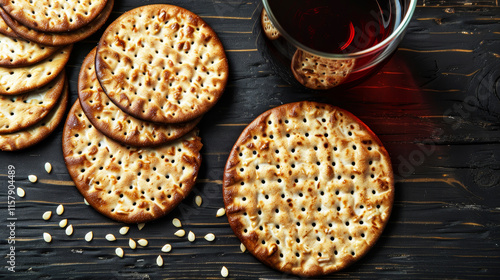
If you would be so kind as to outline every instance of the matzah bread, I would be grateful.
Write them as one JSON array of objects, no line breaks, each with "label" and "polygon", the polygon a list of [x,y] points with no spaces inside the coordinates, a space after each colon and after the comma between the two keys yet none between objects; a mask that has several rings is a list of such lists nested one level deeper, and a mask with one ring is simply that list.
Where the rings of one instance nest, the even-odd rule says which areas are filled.
[{"label": "matzah bread", "polygon": [[83,61],[79,76],[78,85],[78,91],[80,102],[85,113],[94,126],[104,134],[113,139],[124,144],[135,146],[156,146],[178,138],[192,130],[201,119],[201,117],[190,122],[177,124],[165,125],[161,125],[137,119],[125,113],[111,101],[103,91],[95,74],[94,59],[95,61],[95,47]]},{"label": "matzah bread", "polygon": [[233,230],[248,250],[263,263],[281,271],[302,276],[317,276],[340,270],[362,257],[375,243],[388,221],[394,199],[394,182],[391,164],[388,154],[375,134],[358,119],[348,112],[330,105],[311,102],[299,102],[280,106],[263,113],[245,129],[232,149],[225,168],[223,184],[223,194],[227,217]]},{"label": "matzah bread", "polygon": [[355,59],[341,60],[337,60],[320,57],[298,49],[295,53],[292,59],[291,66],[292,71],[296,79],[307,88],[324,90],[329,89],[337,86],[345,81],[353,69],[355,64]]},{"label": "matzah bread", "polygon": [[59,49],[56,47],[51,47],[42,45],[25,40],[17,37],[17,36],[13,38],[2,33],[0,33],[0,67],[19,67],[24,66],[31,65],[40,61],[50,56],[55,53]]},{"label": "matzah bread", "polygon": [[154,148],[136,148],[122,145],[99,132],[90,122],[85,115],[77,99],[68,115],[63,132],[63,154],[69,172],[78,189],[92,207],[104,215],[115,220],[128,223],[139,223],[156,219],[168,213],[187,196],[195,183],[200,166],[201,160],[200,150],[202,145],[196,129],[169,144]]},{"label": "matzah bread", "polygon": [[70,32],[43,32],[32,29],[23,25],[10,17],[4,10],[0,8],[0,15],[8,26],[17,34],[21,37],[33,42],[50,46],[61,46],[75,43],[85,39],[90,36],[103,26],[111,13],[114,4],[114,0],[108,0],[106,5],[99,15],[91,22],[83,27]]},{"label": "matzah bread", "polygon": [[48,84],[41,88],[21,95],[9,96],[4,96],[0,95],[0,134],[10,133],[24,129],[35,124],[43,119],[53,108],[57,103],[63,91],[65,80],[64,70],[58,77]]},{"label": "matzah bread", "polygon": [[223,47],[216,34],[198,15],[179,7],[170,5],[150,5],[137,8],[124,13],[107,28],[99,42],[96,58],[96,73],[102,87],[111,100],[124,111],[140,119],[161,123],[176,123],[189,121],[199,117],[211,108],[221,96],[227,81],[228,73],[228,64]]},{"label": "matzah bread", "polygon": [[44,119],[36,124],[25,129],[7,134],[0,134],[0,150],[5,151],[14,151],[24,149],[37,144],[51,134],[57,127],[65,115],[68,99],[68,90],[67,83],[66,83],[61,97],[58,103]]},{"label": "matzah bread", "polygon": [[78,29],[86,25],[94,19],[99,14],[106,4],[106,0],[80,0],[76,1],[60,0],[0,0],[0,4],[5,11],[14,19],[26,26],[39,31],[46,32],[65,32]]},{"label": "matzah bread", "polygon": [[265,9],[263,7],[261,14],[261,24],[265,34],[268,39],[273,40],[277,39],[280,37],[280,33],[279,32],[274,26],[270,20],[267,13]]},{"label": "matzah bread", "polygon": [[0,67],[0,94],[9,95],[14,95],[24,93],[35,89],[44,86],[58,76],[58,75],[63,69],[69,58],[72,48],[72,44],[57,51],[51,56],[36,64],[22,67],[12,68]]}]

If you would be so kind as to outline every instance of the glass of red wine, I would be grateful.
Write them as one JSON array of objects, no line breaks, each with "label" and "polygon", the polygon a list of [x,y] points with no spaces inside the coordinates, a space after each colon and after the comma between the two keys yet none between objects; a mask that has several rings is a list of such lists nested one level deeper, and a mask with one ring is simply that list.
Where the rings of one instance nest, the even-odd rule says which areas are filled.
[{"label": "glass of red wine", "polygon": [[261,14],[261,22],[262,32],[265,36],[266,44],[270,49],[271,57],[286,65],[280,72],[293,78],[294,83],[298,82],[309,89],[318,90],[325,90],[352,87],[379,69],[389,58],[394,52],[402,38],[414,12],[417,0],[262,0],[264,7]]}]

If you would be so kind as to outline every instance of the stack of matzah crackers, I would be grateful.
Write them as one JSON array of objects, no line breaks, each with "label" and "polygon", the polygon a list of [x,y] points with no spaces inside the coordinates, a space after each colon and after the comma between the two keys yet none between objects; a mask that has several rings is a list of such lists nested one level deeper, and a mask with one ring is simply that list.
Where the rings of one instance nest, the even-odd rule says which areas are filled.
[{"label": "stack of matzah crackers", "polygon": [[32,42],[48,46],[62,46],[75,43],[84,39],[96,32],[99,28],[103,26],[111,13],[114,4],[114,0],[81,0],[77,1],[59,0],[0,0],[0,15],[4,23],[13,34]]},{"label": "stack of matzah crackers", "polygon": [[113,8],[113,0],[71,1],[62,0],[58,1],[0,0],[0,149],[5,151],[20,150],[31,146],[39,142],[53,132],[64,117],[68,98],[68,88],[64,68],[69,58],[72,48],[72,44],[90,36],[105,23]]},{"label": "stack of matzah crackers", "polygon": [[330,105],[312,102],[299,102],[279,106],[264,113],[247,126],[232,149],[225,168],[223,184],[223,193],[227,216],[232,229],[249,251],[262,262],[281,271],[307,277],[322,275],[340,270],[361,258],[374,245],[388,221],[394,198],[394,180],[389,156],[379,139],[367,126],[349,112]]},{"label": "stack of matzah crackers", "polygon": [[78,89],[79,98],[70,111],[63,131],[63,153],[70,174],[79,190],[91,206],[104,215],[116,220],[128,223],[138,223],[160,218],[169,212],[187,196],[195,183],[201,162],[200,152],[202,145],[196,126],[202,117],[219,99],[225,87],[228,75],[228,64],[223,47],[216,34],[200,17],[185,9],[170,5],[149,5],[130,10],[119,17],[106,29],[97,47],[88,54],[83,63],[79,74]]}]

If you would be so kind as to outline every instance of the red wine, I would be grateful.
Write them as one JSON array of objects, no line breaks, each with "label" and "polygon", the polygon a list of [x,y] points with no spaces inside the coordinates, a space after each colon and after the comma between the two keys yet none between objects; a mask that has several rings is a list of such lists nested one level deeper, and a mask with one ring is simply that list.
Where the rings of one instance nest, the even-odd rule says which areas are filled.
[{"label": "red wine", "polygon": [[367,49],[384,40],[392,31],[394,24],[394,18],[390,0],[268,0],[271,10],[279,24],[289,35],[302,44],[315,50],[330,53],[351,53]]}]

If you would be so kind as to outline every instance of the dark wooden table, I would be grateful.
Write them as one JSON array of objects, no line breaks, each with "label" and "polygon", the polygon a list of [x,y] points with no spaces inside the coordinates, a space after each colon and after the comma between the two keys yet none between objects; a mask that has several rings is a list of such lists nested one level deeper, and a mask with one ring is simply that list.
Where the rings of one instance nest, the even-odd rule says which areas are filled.
[{"label": "dark wooden table", "polygon": [[[396,53],[380,72],[356,88],[333,94],[311,94],[301,88],[289,86],[273,69],[263,55],[258,18],[262,5],[258,0],[175,0],[168,2],[186,8],[200,15],[216,30],[225,46],[230,64],[230,77],[227,88],[221,100],[204,118],[199,126],[203,140],[203,165],[193,192],[179,207],[164,218],[147,224],[140,232],[135,224],[125,237],[117,232],[124,225],[103,217],[84,203],[66,170],[61,151],[62,126],[50,137],[35,147],[15,153],[0,152],[0,235],[1,253],[5,258],[0,271],[0,278],[9,279],[81,278],[140,279],[219,279],[222,265],[229,269],[230,278],[249,279],[297,279],[265,267],[250,254],[240,252],[240,243],[231,230],[225,217],[216,218],[215,213],[223,204],[221,193],[222,173],[230,149],[245,126],[265,110],[284,103],[303,100],[327,102],[345,108],[359,117],[378,134],[391,155],[396,177],[395,206],[388,225],[375,247],[361,260],[344,271],[330,275],[326,279],[351,278],[460,279],[483,278],[500,278],[500,8],[498,0],[420,0],[405,37]],[[16,186],[25,188],[25,198],[16,197],[15,228],[15,273],[7,270],[10,249],[7,240],[11,233],[7,225],[7,174],[9,165],[15,166]],[[103,30],[76,45],[67,68],[70,79],[71,101],[76,101],[77,75],[84,56],[95,46]],[[141,1],[123,0],[116,3],[110,22],[123,12],[138,6],[166,1]],[[173,235],[176,229],[170,221],[176,217],[181,218],[185,230],[195,232],[198,236],[194,243]],[[128,249],[128,238],[146,238],[150,242],[146,248]],[[57,224],[64,217],[74,226],[74,234],[69,238]],[[95,238],[90,244],[84,241],[84,234],[92,230]],[[48,245],[42,238],[42,232],[52,233],[53,241]],[[115,247],[125,248],[125,257],[121,259],[114,254]],[[202,237],[207,233],[215,233],[216,242],[207,242]],[[159,250],[167,242],[173,246],[171,253],[163,253]],[[105,241],[104,235],[111,232],[119,239],[114,242]],[[54,212],[50,221],[42,221],[42,214],[49,210]],[[63,216],[54,215],[58,204],[66,206]],[[196,194],[203,197],[203,206],[197,207],[193,201]],[[54,168],[50,175],[44,171],[44,162],[50,162]],[[166,264],[162,267],[156,266],[156,258],[161,253]],[[38,175],[38,182],[34,184],[26,180],[29,174]]]}]

